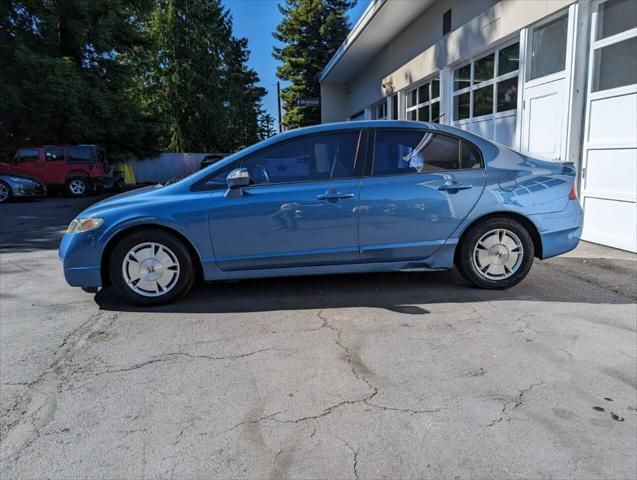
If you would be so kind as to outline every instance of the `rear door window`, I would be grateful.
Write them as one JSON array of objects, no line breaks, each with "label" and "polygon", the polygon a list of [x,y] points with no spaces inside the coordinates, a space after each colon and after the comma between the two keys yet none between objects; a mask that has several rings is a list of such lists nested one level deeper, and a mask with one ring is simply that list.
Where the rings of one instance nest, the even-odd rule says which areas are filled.
[{"label": "rear door window", "polygon": [[460,140],[454,137],[427,131],[411,130],[377,130],[375,140],[373,167],[373,175],[376,176],[444,171],[465,168],[461,163],[460,148]]},{"label": "rear door window", "polygon": [[62,149],[46,149],[45,152],[45,159],[47,162],[50,161],[63,161],[64,159],[64,150]]},{"label": "rear door window", "polygon": [[68,161],[72,163],[93,163],[92,148],[88,146],[76,146],[74,147],[68,147]]}]

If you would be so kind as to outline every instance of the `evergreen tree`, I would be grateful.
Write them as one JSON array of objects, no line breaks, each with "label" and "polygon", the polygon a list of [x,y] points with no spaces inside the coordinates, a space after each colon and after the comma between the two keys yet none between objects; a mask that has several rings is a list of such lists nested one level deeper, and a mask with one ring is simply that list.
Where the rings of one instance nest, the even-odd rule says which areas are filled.
[{"label": "evergreen tree", "polygon": [[134,94],[131,66],[121,61],[123,55],[144,42],[135,24],[148,6],[146,1],[94,0],[29,0],[18,2],[3,2],[0,13],[0,67],[2,74],[0,85],[0,146],[5,154],[11,154],[18,146],[37,145],[47,143],[97,143],[105,145],[112,154],[127,152],[143,153],[152,148],[155,124],[139,105]]},{"label": "evergreen tree", "polygon": [[258,134],[259,140],[263,140],[275,135],[276,131],[274,127],[275,121],[273,117],[266,111],[262,109],[259,114],[259,129]]},{"label": "evergreen tree", "polygon": [[283,63],[277,70],[278,78],[292,82],[290,86],[283,89],[282,94],[285,111],[283,122],[285,126],[292,128],[320,123],[320,106],[299,106],[299,100],[320,97],[319,75],[348,34],[349,26],[346,12],[355,4],[357,0],[285,0],[285,6],[279,5],[279,9],[284,18],[277,28],[273,37],[284,44],[282,48],[274,47],[274,57]]},{"label": "evergreen tree", "polygon": [[258,114],[261,100],[266,91],[256,87],[259,79],[256,73],[246,65],[249,55],[246,39],[233,37],[231,16],[218,0],[158,0],[146,26],[147,36],[151,41],[145,53],[136,58],[140,67],[139,86],[145,105],[151,106],[164,126],[163,148],[178,152],[198,151],[231,152],[258,141]]}]

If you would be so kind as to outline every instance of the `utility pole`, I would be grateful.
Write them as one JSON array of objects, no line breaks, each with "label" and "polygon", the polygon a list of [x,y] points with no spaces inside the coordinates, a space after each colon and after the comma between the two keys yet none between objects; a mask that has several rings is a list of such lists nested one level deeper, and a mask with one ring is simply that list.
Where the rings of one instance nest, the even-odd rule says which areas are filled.
[{"label": "utility pole", "polygon": [[279,133],[283,132],[282,131],[282,119],[281,102],[280,83],[281,82],[277,81],[277,95],[278,115],[278,125]]}]

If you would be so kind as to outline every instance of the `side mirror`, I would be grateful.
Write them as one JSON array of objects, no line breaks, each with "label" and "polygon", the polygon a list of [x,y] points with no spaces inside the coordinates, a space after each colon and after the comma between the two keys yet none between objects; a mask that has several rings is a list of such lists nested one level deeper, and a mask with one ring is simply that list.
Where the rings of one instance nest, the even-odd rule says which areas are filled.
[{"label": "side mirror", "polygon": [[249,171],[245,168],[236,168],[227,175],[226,180],[227,187],[231,190],[249,186],[251,181]]}]

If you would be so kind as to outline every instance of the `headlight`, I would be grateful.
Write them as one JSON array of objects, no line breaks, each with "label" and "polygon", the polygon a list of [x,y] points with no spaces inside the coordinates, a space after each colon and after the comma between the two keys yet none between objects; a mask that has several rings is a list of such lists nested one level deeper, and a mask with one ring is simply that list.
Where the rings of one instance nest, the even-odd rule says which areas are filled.
[{"label": "headlight", "polygon": [[78,233],[93,230],[101,226],[103,222],[103,218],[94,217],[90,218],[75,218],[69,225],[67,229],[66,233]]}]

